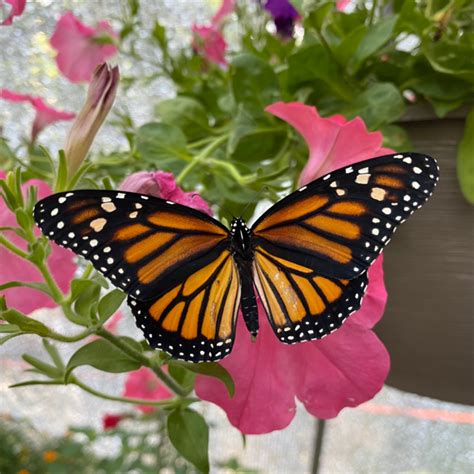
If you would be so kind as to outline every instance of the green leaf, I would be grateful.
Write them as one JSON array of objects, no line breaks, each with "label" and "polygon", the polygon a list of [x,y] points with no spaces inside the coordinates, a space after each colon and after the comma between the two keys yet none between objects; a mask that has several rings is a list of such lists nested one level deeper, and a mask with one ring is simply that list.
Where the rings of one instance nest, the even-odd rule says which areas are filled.
[{"label": "green leaf", "polygon": [[196,374],[180,364],[176,364],[171,361],[168,364],[168,372],[178,383],[186,392],[188,394],[193,390]]},{"label": "green leaf", "polygon": [[155,21],[154,28],[153,27],[152,37],[157,41],[160,46],[160,47],[164,52],[167,51],[167,44],[166,31],[164,27],[157,21]]},{"label": "green leaf", "polygon": [[231,65],[231,88],[236,103],[242,103],[261,111],[268,105],[279,100],[280,96],[278,80],[276,75],[272,68],[264,61],[256,56],[249,54],[242,54],[234,58]]},{"label": "green leaf", "polygon": [[61,370],[54,366],[44,362],[28,354],[23,354],[22,358],[28,363],[35,368],[40,372],[45,375],[51,378],[58,378],[62,377],[62,370]]},{"label": "green leaf", "polygon": [[140,127],[137,132],[136,139],[136,146],[143,160],[152,164],[157,169],[166,169],[175,172],[179,171],[183,165],[183,160],[188,162],[190,158],[186,150],[186,137],[180,128],[169,124],[161,123],[149,123]]},{"label": "green leaf", "polygon": [[14,281],[10,281],[10,282],[0,285],[0,291],[10,288],[18,287],[22,287],[31,288],[42,292],[50,296],[51,296],[51,293],[47,284],[40,282],[28,282]]},{"label": "green leaf", "polygon": [[209,429],[205,420],[201,415],[188,408],[174,410],[168,417],[167,424],[169,439],[178,452],[187,460],[203,473],[207,474],[209,470],[208,443],[209,445]]},{"label": "green leaf", "polygon": [[289,56],[288,61],[288,86],[291,91],[294,91],[301,87],[308,85],[313,88],[315,81],[321,80],[339,97],[347,101],[351,100],[355,92],[342,78],[342,74],[333,58],[330,57],[323,45],[317,43],[301,48],[295,53]]},{"label": "green leaf", "polygon": [[55,192],[60,192],[66,190],[68,179],[67,159],[65,155],[64,150],[59,150],[59,157],[57,169],[56,181],[54,187]]},{"label": "green leaf", "polygon": [[264,160],[273,158],[281,147],[286,137],[286,130],[280,125],[275,124],[274,120],[260,114],[254,115],[251,111],[240,104],[238,110],[233,126],[230,138],[228,144],[228,152],[234,160],[245,163],[251,167],[257,167]]},{"label": "green leaf", "polygon": [[63,372],[65,367],[62,359],[55,345],[50,342],[46,339],[43,339],[43,345],[48,353],[55,366]]},{"label": "green leaf", "polygon": [[403,114],[405,109],[403,98],[399,90],[392,83],[379,83],[369,86],[366,90],[357,97],[353,103],[351,111],[351,115],[361,115],[369,129],[375,130],[384,124],[393,122]]},{"label": "green leaf", "polygon": [[24,332],[33,333],[37,334],[41,336],[48,336],[51,334],[49,329],[42,323],[13,309],[9,309],[1,313],[0,318],[8,322],[17,326]]},{"label": "green leaf", "polygon": [[127,295],[118,289],[115,289],[105,295],[99,302],[98,308],[99,318],[99,322],[102,324],[119,309],[126,296]]},{"label": "green leaf", "polygon": [[[83,317],[85,321],[91,321],[91,316],[95,317],[95,310],[99,300],[101,288],[97,282],[90,280],[74,280],[73,283],[77,281],[78,283],[72,287],[72,292],[73,296],[72,301],[76,298],[74,304],[74,310],[78,315]],[[78,287],[82,288],[78,291]]]},{"label": "green leaf", "polygon": [[356,51],[361,43],[365,36],[367,31],[367,27],[363,24],[350,31],[334,49],[334,53],[339,62],[346,67],[352,61]]},{"label": "green leaf", "polygon": [[474,108],[472,108],[467,116],[466,121],[463,138],[459,144],[457,158],[457,174],[461,190],[465,198],[470,204],[474,204]]},{"label": "green leaf", "polygon": [[[73,354],[68,363],[66,369],[66,381],[73,369],[79,366],[88,365],[105,372],[116,373],[121,373],[136,370],[141,367],[141,363],[125,353],[107,340],[100,339],[92,342],[80,348]],[[132,339],[127,337],[121,337],[120,339],[128,344],[132,345],[133,340],[133,348],[137,350],[138,343]]]},{"label": "green leaf", "polygon": [[190,371],[194,373],[216,378],[223,382],[227,389],[230,397],[233,397],[235,390],[235,385],[231,376],[229,372],[221,365],[215,362],[189,363],[174,360],[169,362],[169,366],[177,366],[185,368]]},{"label": "green leaf", "polygon": [[393,34],[395,25],[398,19],[397,15],[391,16],[381,20],[368,30],[352,58],[351,65],[351,69],[356,72],[361,66],[365,60],[371,56],[386,44],[391,38]]},{"label": "green leaf", "polygon": [[207,135],[210,129],[206,112],[202,104],[193,98],[183,96],[159,102],[155,108],[155,113],[160,117],[162,122],[179,127],[191,142]]},{"label": "green leaf", "polygon": [[0,346],[7,342],[7,341],[23,334],[22,332],[15,332],[17,333],[13,333],[6,336],[0,337]]},{"label": "green leaf", "polygon": [[455,42],[451,41],[435,42],[428,40],[423,43],[423,50],[432,67],[438,72],[452,75],[470,82],[471,84],[474,83],[474,69],[472,66],[472,45],[461,43],[461,41]]}]

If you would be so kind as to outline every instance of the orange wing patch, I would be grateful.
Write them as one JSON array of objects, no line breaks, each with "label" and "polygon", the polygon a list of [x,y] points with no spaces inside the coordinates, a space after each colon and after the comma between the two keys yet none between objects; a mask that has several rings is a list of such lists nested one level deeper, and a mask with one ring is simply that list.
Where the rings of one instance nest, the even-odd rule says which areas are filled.
[{"label": "orange wing patch", "polygon": [[151,304],[145,302],[135,301],[131,304],[132,310],[139,321],[145,311],[150,317],[145,335],[152,345],[163,349],[180,358],[179,345],[187,344],[186,353],[194,360],[211,360],[209,353],[214,351],[217,358],[221,358],[233,341],[237,312],[240,301],[240,281],[236,263],[228,250],[224,250],[210,263],[198,270],[184,281],[162,295]]},{"label": "orange wing patch", "polygon": [[320,276],[311,269],[291,262],[287,266],[286,261],[257,246],[255,250],[254,271],[254,278],[259,295],[264,305],[269,320],[278,338],[284,342],[291,343],[323,337],[341,325],[349,314],[359,308],[362,296],[365,290],[367,279],[366,274],[354,280],[346,280],[332,279]]}]

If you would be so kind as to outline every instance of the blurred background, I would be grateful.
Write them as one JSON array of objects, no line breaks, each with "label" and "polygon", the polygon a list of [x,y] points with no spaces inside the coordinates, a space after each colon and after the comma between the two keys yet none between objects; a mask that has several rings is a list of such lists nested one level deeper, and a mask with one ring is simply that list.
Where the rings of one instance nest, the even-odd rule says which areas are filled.
[{"label": "blurred background", "polygon": [[[374,399],[354,409],[344,409],[336,419],[320,422],[300,408],[289,428],[266,435],[242,437],[236,429],[230,426],[223,411],[211,404],[202,403],[202,411],[211,424],[210,442],[211,472],[312,473],[408,472],[413,473],[474,473],[473,365],[472,360],[474,290],[472,274],[474,266],[472,246],[474,225],[472,207],[463,198],[457,186],[455,158],[469,107],[456,108],[440,119],[427,104],[408,110],[398,123],[405,129],[415,149],[439,158],[442,172],[436,211],[423,213],[398,234],[386,252],[386,282],[389,294],[388,310],[376,331],[388,348],[392,358],[392,371],[385,387]],[[43,461],[54,458],[56,451],[63,449],[82,457],[113,458],[138,451],[144,442],[151,451],[158,440],[141,437],[132,421],[123,423],[120,433],[103,431],[104,416],[117,410],[117,404],[96,398],[74,387],[41,386],[10,389],[10,385],[24,380],[22,369],[29,367],[21,358],[26,346],[32,355],[40,354],[41,340],[34,335],[16,339],[0,347],[0,445],[13,450],[35,447]],[[78,112],[86,95],[83,85],[73,85],[58,72],[49,38],[61,13],[71,9],[85,24],[95,24],[98,19],[106,19],[112,24],[122,14],[120,1],[58,1],[39,0],[27,3],[25,12],[13,28],[0,28],[0,87],[43,97],[52,107]],[[146,35],[157,15],[168,31],[171,48],[178,48],[192,41],[191,25],[206,23],[218,7],[218,2],[207,0],[141,0],[140,21],[147,26],[134,45],[142,57],[153,57]],[[172,98],[176,92],[171,81],[161,77],[152,81],[132,83],[116,98],[115,113],[126,111],[136,124],[153,120],[155,103],[161,98]],[[0,126],[12,149],[21,145],[33,119],[34,112],[5,101],[0,102]],[[122,390],[125,377],[81,367],[97,390],[114,393]],[[110,124],[106,124],[94,143],[93,150],[111,151],[127,145],[122,133]],[[42,132],[41,141],[54,151],[63,148],[68,122],[59,122]],[[122,56],[119,62],[122,76],[151,74],[154,66]],[[193,472],[171,454],[169,464],[160,472]],[[117,334],[138,335],[131,318],[122,318],[117,329]],[[106,472],[121,472],[117,464],[99,464]],[[65,356],[74,353],[75,346],[58,344]],[[232,51],[233,26],[230,21],[227,40]],[[48,310],[37,310],[37,319],[49,318]],[[0,473],[15,472],[0,460]],[[12,454],[0,447],[0,457]],[[427,244],[421,250],[417,243],[421,239]]]}]

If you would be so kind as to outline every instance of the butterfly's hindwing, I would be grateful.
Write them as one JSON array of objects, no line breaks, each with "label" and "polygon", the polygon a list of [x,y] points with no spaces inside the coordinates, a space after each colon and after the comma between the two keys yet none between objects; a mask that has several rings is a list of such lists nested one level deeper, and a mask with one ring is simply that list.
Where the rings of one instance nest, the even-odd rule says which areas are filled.
[{"label": "butterfly's hindwing", "polygon": [[366,273],[351,280],[341,280],[324,277],[312,269],[280,258],[269,253],[261,247],[257,247],[255,252],[254,271],[254,276],[259,295],[264,305],[270,323],[277,337],[283,342],[289,344],[322,338],[339,328],[348,316],[359,309],[367,286],[367,278]]},{"label": "butterfly's hindwing", "polygon": [[331,173],[309,184],[277,203],[259,219],[252,228],[254,242],[275,256],[315,269],[322,275],[339,279],[352,279],[366,271],[389,241],[392,234],[415,210],[419,209],[431,194],[438,179],[438,167],[432,157],[411,153],[384,156],[358,163]]},{"label": "butterfly's hindwing", "polygon": [[164,350],[177,358],[197,362],[218,360],[228,355],[234,343],[236,320],[240,297],[240,280],[236,264],[229,251],[224,250],[216,259],[190,276],[181,283],[155,298],[145,301],[139,301],[129,296],[128,303],[136,319],[138,327],[142,329],[150,346]]},{"label": "butterfly's hindwing", "polygon": [[98,190],[94,191],[74,191],[52,195],[38,203],[34,211],[35,219],[44,234],[57,243],[72,250],[89,261],[115,285],[137,299],[148,299],[185,279],[214,259],[229,245],[227,229],[212,218],[195,210],[153,197],[134,193]]}]

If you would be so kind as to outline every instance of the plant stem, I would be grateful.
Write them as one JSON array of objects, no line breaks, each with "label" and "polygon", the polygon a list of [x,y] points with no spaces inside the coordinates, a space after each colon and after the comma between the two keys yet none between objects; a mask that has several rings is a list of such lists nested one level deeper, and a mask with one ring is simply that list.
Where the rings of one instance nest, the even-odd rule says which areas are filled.
[{"label": "plant stem", "polygon": [[99,391],[85,384],[74,377],[69,382],[79,387],[85,391],[91,394],[101,398],[113,401],[117,401],[130,404],[139,405],[148,405],[160,407],[172,406],[174,404],[173,400],[151,400],[135,398],[130,398],[110,395]]},{"label": "plant stem", "polygon": [[372,6],[369,15],[369,26],[372,26],[373,24],[374,19],[375,15],[375,11],[378,5],[378,0],[372,0]]},{"label": "plant stem", "polygon": [[134,349],[125,342],[104,329],[101,328],[96,331],[96,334],[107,340],[123,351],[125,353],[153,371],[159,379],[169,387],[173,392],[182,397],[186,396],[186,391],[170,376],[166,373],[155,363],[149,358]]},{"label": "plant stem", "polygon": [[176,181],[178,185],[182,185],[182,183],[188,174],[207,157],[224,142],[228,139],[228,134],[224,134],[211,142],[211,143],[198,154],[193,157],[191,161],[181,172],[177,178]]},{"label": "plant stem", "polygon": [[35,263],[37,262],[31,262],[34,263],[40,272],[44,279],[46,283],[50,289],[52,296],[55,302],[62,306],[63,302],[64,296],[62,292],[56,283],[49,270],[45,262]]},{"label": "plant stem", "polygon": [[2,235],[0,235],[0,245],[2,245],[6,248],[11,252],[22,258],[27,260],[29,255],[21,249],[8,240],[7,238]]}]

